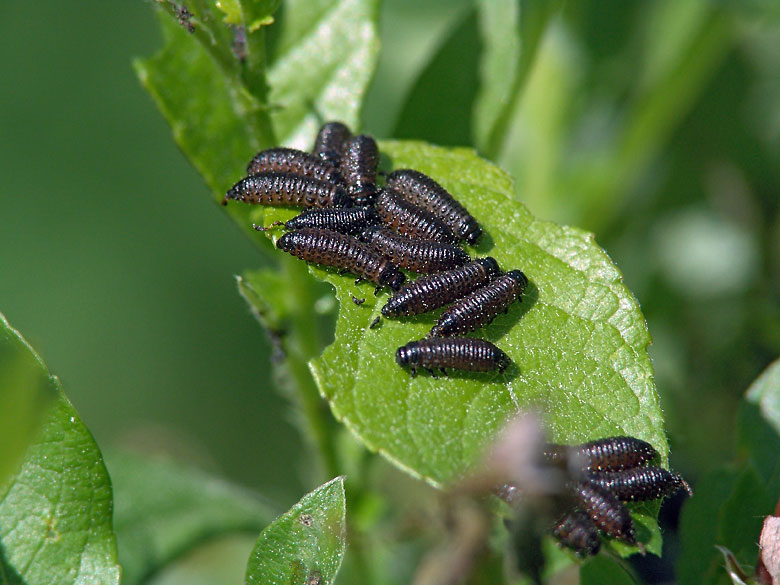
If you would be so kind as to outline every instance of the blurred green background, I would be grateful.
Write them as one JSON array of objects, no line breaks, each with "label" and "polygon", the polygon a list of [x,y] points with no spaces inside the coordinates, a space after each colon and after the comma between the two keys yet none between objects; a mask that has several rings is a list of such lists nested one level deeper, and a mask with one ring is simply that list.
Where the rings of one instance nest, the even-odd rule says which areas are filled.
[{"label": "blurred green background", "polygon": [[174,145],[169,128],[135,77],[131,59],[156,52],[162,42],[151,2],[85,1],[77,5],[50,0],[38,3],[5,0],[0,7],[1,74],[0,111],[2,198],[0,225],[4,244],[0,252],[0,310],[40,353],[51,370],[62,378],[67,393],[102,448],[122,442],[139,448],[168,450],[247,484],[289,506],[304,490],[295,465],[301,445],[282,398],[270,387],[269,342],[237,293],[234,275],[259,264],[261,255],[212,200],[206,186]]},{"label": "blurred green background", "polygon": [[[474,1],[399,0],[383,4],[381,22],[383,53],[364,111],[364,130],[382,138],[416,138],[446,145],[475,145],[517,178],[518,195],[538,216],[591,229],[621,269],[642,305],[655,341],[651,349],[672,447],[672,464],[692,480],[733,456],[734,411],[749,382],[780,353],[780,15],[775,3],[713,4],[695,1],[569,3],[546,30],[528,70],[523,93],[506,93],[509,106],[496,134],[488,140],[479,135],[481,113],[475,111],[482,55],[489,51]],[[205,185],[175,147],[168,127],[134,77],[130,60],[156,52],[160,40],[151,2],[27,2],[7,0],[0,6],[2,179],[0,308],[63,380],[67,392],[101,446],[123,444],[171,450],[259,490],[287,507],[307,489],[300,443],[285,402],[271,386],[268,341],[237,294],[233,275],[262,264],[262,256],[211,199]]]}]

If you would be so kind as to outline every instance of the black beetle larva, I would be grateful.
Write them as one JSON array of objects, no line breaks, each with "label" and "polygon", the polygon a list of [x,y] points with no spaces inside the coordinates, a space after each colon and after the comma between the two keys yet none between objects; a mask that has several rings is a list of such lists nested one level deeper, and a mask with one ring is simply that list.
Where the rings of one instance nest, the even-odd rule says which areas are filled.
[{"label": "black beetle larva", "polygon": [[248,203],[268,205],[312,207],[344,207],[350,204],[349,198],[341,186],[328,183],[311,178],[283,172],[268,172],[248,176],[237,183],[227,192],[221,204],[226,205],[229,200],[236,200]]},{"label": "black beetle larva", "polygon": [[345,142],[351,138],[351,132],[347,126],[339,122],[328,122],[321,127],[316,138],[313,150],[313,154],[335,167],[339,166],[345,147]]},{"label": "black beetle larva", "polygon": [[510,360],[506,354],[492,343],[482,339],[459,337],[461,338],[448,338],[426,339],[411,342],[399,348],[396,353],[396,362],[402,366],[409,366],[412,376],[416,376],[416,368],[423,368],[432,373],[434,369],[439,369],[446,373],[446,368],[478,372],[488,372],[496,370],[502,372],[510,365]]},{"label": "black beetle larva", "polygon": [[285,172],[308,177],[331,183],[341,183],[342,179],[337,168],[323,160],[307,152],[289,148],[272,148],[260,152],[254,156],[247,166],[247,174],[250,175],[267,172]]},{"label": "black beetle larva", "polygon": [[574,463],[589,471],[613,471],[643,466],[657,456],[656,450],[648,442],[629,436],[615,436],[596,440],[579,445],[560,445],[551,443],[546,445],[544,453],[547,460],[556,463],[570,464]]},{"label": "black beetle larva", "polygon": [[373,204],[377,194],[376,177],[379,155],[378,147],[374,139],[366,135],[358,135],[349,139],[346,143],[340,166],[339,165],[349,195],[357,206]]},{"label": "black beetle larva", "polygon": [[575,508],[564,515],[553,527],[552,533],[561,545],[573,549],[578,556],[595,555],[600,551],[601,541],[596,527],[587,513],[579,509]]},{"label": "black beetle larva", "polygon": [[619,471],[592,473],[588,478],[590,482],[595,483],[608,490],[622,501],[640,501],[661,499],[683,488],[692,496],[692,490],[680,475],[663,468],[655,467],[641,467],[633,469],[626,469]]},{"label": "black beetle larva", "polygon": [[573,492],[578,502],[578,507],[585,511],[596,526],[606,534],[629,544],[636,544],[635,531],[629,511],[617,497],[609,491],[597,484],[587,481],[583,481],[573,484]]},{"label": "black beetle larva", "polygon": [[421,172],[409,169],[399,169],[389,174],[387,178],[387,186],[393,188],[404,198],[412,203],[433,213],[444,221],[459,239],[464,239],[474,245],[483,231],[475,219],[453,196],[434,180]]},{"label": "black beetle larva", "polygon": [[500,269],[496,261],[491,257],[478,259],[463,266],[450,270],[421,277],[417,279],[392,296],[382,308],[381,313],[386,317],[393,317],[417,315],[441,307],[467,295],[490,282],[500,274]]},{"label": "black beetle larva", "polygon": [[457,239],[448,226],[432,213],[413,204],[403,199],[392,189],[384,188],[375,202],[376,211],[383,223],[402,234],[410,238],[423,240],[436,241],[456,245]]},{"label": "black beetle larva", "polygon": [[374,226],[366,229],[361,236],[372,248],[382,255],[390,259],[394,264],[415,272],[430,273],[451,269],[468,263],[471,259],[467,253],[454,245],[431,241],[413,240],[385,227]]},{"label": "black beetle larva", "polygon": [[352,237],[329,230],[307,228],[289,232],[280,237],[276,243],[277,247],[303,260],[317,264],[334,267],[354,273],[377,284],[377,293],[381,286],[387,286],[393,290],[398,290],[405,280],[405,276],[397,267],[374,251],[365,244]]},{"label": "black beetle larva", "polygon": [[479,328],[489,323],[501,312],[506,311],[511,304],[520,298],[528,282],[526,277],[520,270],[512,270],[498,277],[488,284],[456,302],[442,314],[429,334],[433,337],[440,336],[461,335]]},{"label": "black beetle larva", "polygon": [[268,228],[256,227],[260,232],[277,225],[283,225],[288,229],[296,229],[311,228],[326,229],[353,236],[358,236],[368,227],[379,223],[378,217],[372,208],[315,208],[305,210],[300,214],[283,223],[279,221]]}]

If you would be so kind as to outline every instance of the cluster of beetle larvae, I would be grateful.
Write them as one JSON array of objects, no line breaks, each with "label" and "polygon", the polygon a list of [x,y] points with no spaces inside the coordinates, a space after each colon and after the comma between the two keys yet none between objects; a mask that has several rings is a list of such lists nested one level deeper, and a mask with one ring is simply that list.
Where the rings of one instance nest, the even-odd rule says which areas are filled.
[{"label": "cluster of beetle larvae", "polygon": [[[573,549],[579,556],[596,555],[601,548],[601,534],[631,545],[637,545],[635,530],[629,511],[623,502],[645,501],[661,499],[683,488],[692,496],[691,488],[680,475],[660,467],[648,466],[649,462],[657,457],[657,452],[649,443],[633,437],[617,436],[597,440],[579,445],[545,444],[543,455],[547,463],[562,468],[569,479],[566,484],[566,511],[554,524],[551,531],[561,545]],[[499,495],[511,503],[519,495],[513,486],[505,485],[499,491]]]},{"label": "cluster of beetle larvae", "polygon": [[[447,368],[477,372],[504,371],[511,363],[506,353],[488,341],[464,336],[486,325],[520,298],[528,282],[521,270],[502,271],[493,257],[473,259],[458,245],[463,240],[473,245],[483,233],[478,223],[458,201],[433,179],[416,170],[400,169],[387,174],[384,187],[377,187],[379,151],[374,139],[366,135],[353,135],[343,123],[329,122],[320,129],[312,153],[286,148],[275,148],[259,152],[248,164],[247,174],[228,191],[222,203],[234,200],[255,204],[306,207],[301,214],[282,224],[288,231],[276,241],[277,247],[308,262],[334,267],[375,283],[377,292],[385,285],[394,293],[380,311],[387,318],[418,315],[450,304],[426,338],[411,342],[396,351],[396,361],[415,375],[418,368],[445,372]],[[400,269],[425,275],[404,286],[407,277]],[[365,300],[352,297],[358,305]],[[260,232],[270,228],[255,226]],[[370,327],[379,323],[379,316]]]},{"label": "cluster of beetle larvae", "polygon": [[[376,284],[375,294],[385,285],[394,293],[380,311],[386,319],[417,315],[448,305],[427,337],[398,348],[395,361],[411,370],[455,369],[479,372],[504,371],[511,363],[506,353],[488,341],[464,336],[486,325],[520,299],[528,282],[521,270],[502,271],[493,257],[473,259],[458,245],[462,240],[474,245],[482,233],[479,224],[457,200],[432,178],[412,169],[395,170],[386,176],[384,188],[377,185],[379,153],[375,140],[368,135],[353,135],[343,123],[329,122],[320,129],[312,153],[286,148],[275,148],[259,152],[248,164],[247,174],[225,194],[223,205],[232,200],[264,205],[305,207],[301,214],[282,224],[288,231],[276,240],[277,247],[303,260],[349,272]],[[552,532],[562,544],[582,554],[595,554],[600,548],[599,532],[634,545],[635,534],[629,513],[621,502],[662,498],[682,486],[689,489],[680,476],[661,468],[643,466],[657,455],[648,443],[628,437],[619,437],[576,446],[550,445],[546,455],[550,462],[569,466],[578,459],[585,462],[570,489],[578,504],[557,523]],[[425,274],[403,287],[407,277],[400,269]],[[365,301],[352,297],[356,305]],[[254,225],[258,231],[270,229]]]}]

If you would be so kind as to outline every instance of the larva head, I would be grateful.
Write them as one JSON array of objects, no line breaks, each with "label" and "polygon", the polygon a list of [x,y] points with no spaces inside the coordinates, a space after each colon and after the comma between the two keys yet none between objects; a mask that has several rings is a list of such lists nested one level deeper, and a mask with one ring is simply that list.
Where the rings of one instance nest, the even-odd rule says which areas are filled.
[{"label": "larva head", "polygon": [[342,187],[336,184],[333,189],[332,200],[332,207],[337,208],[343,208],[352,207],[353,203],[352,199]]},{"label": "larva head", "polygon": [[414,360],[414,355],[418,342],[414,341],[409,343],[404,346],[398,348],[396,352],[396,362],[401,366],[406,366],[412,364]]},{"label": "larva head", "polygon": [[527,285],[528,284],[528,280],[526,276],[522,271],[518,270],[511,270],[506,273],[506,276],[510,278],[515,282],[518,289],[522,293]]},{"label": "larva head", "polygon": [[476,259],[476,262],[480,264],[484,269],[486,273],[491,280],[497,277],[500,273],[500,268],[497,262],[494,258],[490,257]]},{"label": "larva head", "polygon": [[497,366],[499,373],[503,373],[507,369],[511,363],[510,359],[503,351],[499,350],[499,354],[497,360]]},{"label": "larva head", "polygon": [[288,252],[294,248],[295,244],[294,239],[296,232],[288,232],[283,235],[277,239],[276,243],[276,247],[280,249]]},{"label": "larva head", "polygon": [[470,218],[472,220],[466,222],[465,230],[461,232],[464,235],[462,236],[470,245],[475,245],[481,236],[482,234],[482,230],[478,224],[474,220]]},{"label": "larva head", "polygon": [[388,261],[386,261],[381,266],[378,277],[378,284],[389,287],[392,291],[398,291],[404,283],[406,278],[404,273],[400,271],[397,267]]}]

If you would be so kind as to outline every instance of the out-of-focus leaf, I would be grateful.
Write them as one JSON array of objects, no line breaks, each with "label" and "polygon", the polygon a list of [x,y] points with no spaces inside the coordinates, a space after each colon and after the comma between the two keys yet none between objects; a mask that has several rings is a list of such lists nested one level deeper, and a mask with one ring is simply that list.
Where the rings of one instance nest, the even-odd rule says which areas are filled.
[{"label": "out-of-focus leaf", "polygon": [[[395,168],[414,167],[435,177],[470,209],[487,231],[476,252],[495,256],[504,269],[521,268],[531,280],[523,301],[481,333],[505,350],[515,363],[504,375],[454,374],[448,378],[412,377],[394,363],[395,348],[425,335],[435,320],[433,314],[403,321],[385,320],[377,330],[367,329],[387,296],[373,297],[371,284],[354,285],[351,278],[312,266],[313,273],[334,285],[340,305],[335,341],[311,366],[320,389],[329,400],[334,413],[372,450],[378,451],[402,468],[439,486],[456,478],[472,464],[508,416],[521,409],[536,408],[542,412],[552,440],[574,443],[597,437],[626,434],[649,440],[666,459],[667,447],[647,349],[650,338],[637,303],[622,283],[620,273],[588,233],[536,220],[512,197],[512,181],[505,173],[464,149],[449,150],[415,142],[385,142],[380,146]],[[642,540],[650,543],[650,550],[659,551],[659,534],[654,518],[658,506],[648,505],[633,509]],[[290,211],[275,211],[268,221],[289,217]],[[368,299],[363,305],[355,306],[352,295]]]},{"label": "out-of-focus leaf", "polygon": [[224,20],[227,24],[238,25],[243,22],[243,15],[240,0],[216,0],[216,7],[220,9],[224,14]]},{"label": "out-of-focus leaf", "polygon": [[29,446],[18,471],[0,486],[0,571],[4,582],[21,585],[74,585],[78,584],[115,585],[119,583],[120,569],[117,560],[116,542],[112,528],[112,501],[111,484],[97,445],[65,396],[61,394],[46,414],[38,436]]},{"label": "out-of-focus leaf", "polygon": [[310,149],[317,129],[324,120],[340,120],[357,131],[363,97],[375,69],[379,49],[378,34],[378,0],[291,0],[285,4],[285,16],[273,61],[268,73],[273,124],[281,143],[306,150]]},{"label": "out-of-focus leaf", "polygon": [[51,402],[57,397],[59,390],[59,381],[50,374],[40,358],[19,333],[9,325],[4,316],[0,313],[0,412],[2,416],[0,427],[0,483],[14,471],[27,446],[34,437]]},{"label": "out-of-focus leaf", "polygon": [[132,585],[145,582],[149,575],[158,571],[177,557],[208,539],[231,532],[261,530],[273,516],[268,506],[252,494],[204,472],[169,461],[157,460],[128,453],[114,452],[107,457],[113,485],[115,507],[114,522],[123,574],[123,585]]},{"label": "out-of-focus leaf", "polygon": [[[614,88],[602,83],[596,92],[589,92],[588,84],[596,74],[607,78],[602,60],[590,60],[576,31],[560,19],[552,19],[537,47],[533,64],[505,116],[496,123],[496,136],[485,150],[499,164],[517,178],[517,195],[538,215],[599,230],[622,210],[623,200],[656,157],[728,51],[733,37],[729,20],[718,6],[704,2],[677,2],[671,0],[645,5],[642,26],[610,64],[610,70],[624,71],[623,75],[614,75]],[[668,43],[663,24],[675,20],[674,43]]]},{"label": "out-of-focus leaf", "polygon": [[414,0],[394,0],[381,3],[381,50],[376,74],[367,93],[362,117],[365,125],[374,134],[381,137],[390,136],[410,90],[419,78],[421,72],[430,62],[452,30],[462,21],[463,15],[473,7],[472,0],[428,0],[421,2]]},{"label": "out-of-focus leaf", "polygon": [[345,522],[346,506],[343,477],[338,477],[306,495],[291,509],[268,526],[260,535],[249,560],[246,576],[246,585],[281,585],[291,583],[333,583],[341,564],[346,545]]},{"label": "out-of-focus leaf", "polygon": [[510,115],[515,104],[521,97],[524,83],[532,66],[539,44],[550,18],[557,11],[559,3],[555,1],[523,0],[479,0],[478,7],[483,50],[480,61],[480,86],[474,106],[473,121],[473,131],[476,146],[491,158],[496,156],[506,136]]},{"label": "out-of-focus leaf", "polygon": [[776,360],[765,369],[762,373],[751,385],[746,394],[746,400],[751,403],[758,405],[762,415],[767,422],[773,427],[778,436],[780,436],[780,360]]},{"label": "out-of-focus leaf", "polygon": [[477,74],[480,45],[475,14],[473,10],[465,13],[462,19],[446,38],[420,74],[407,96],[393,134],[397,138],[411,138],[424,140],[443,145],[466,145],[471,143],[471,114],[478,84]]},{"label": "out-of-focus leaf", "polygon": [[752,566],[759,552],[757,546],[764,517],[772,512],[777,501],[777,492],[769,490],[767,485],[753,468],[749,467],[739,473],[732,491],[722,506],[719,513],[720,521],[716,543],[727,547],[741,563]]},{"label": "out-of-focus leaf", "polygon": [[[678,566],[678,575],[682,583],[692,580],[707,585],[730,582],[723,566],[723,557],[715,549],[715,544],[726,549],[738,565],[749,566],[753,564],[758,553],[758,543],[764,517],[773,513],[780,488],[780,462],[777,455],[780,451],[780,437],[777,431],[776,404],[780,390],[779,362],[775,361],[751,385],[738,412],[738,444],[741,457],[738,467],[712,473],[697,483],[696,497],[684,507],[681,524],[682,552]],[[729,574],[739,576],[733,566]]]},{"label": "out-of-focus leaf", "polygon": [[605,555],[600,555],[591,559],[584,563],[580,570],[580,585],[602,585],[606,584],[615,585],[633,585],[637,583],[630,571],[619,563]]},{"label": "out-of-focus leaf", "polygon": [[730,470],[721,470],[710,473],[697,483],[695,496],[684,506],[681,518],[680,533],[682,547],[676,569],[679,583],[699,583],[703,585],[712,585],[726,582],[722,559],[715,548],[716,544],[722,543],[719,538],[720,510],[734,488],[737,480],[737,473]]}]

